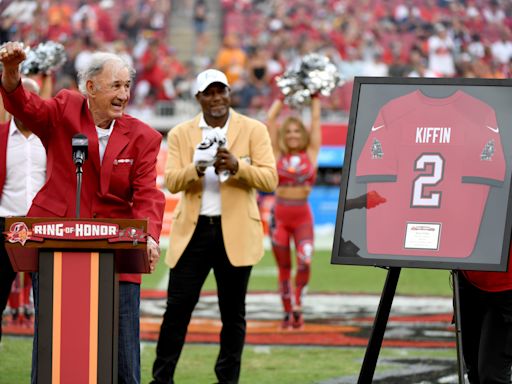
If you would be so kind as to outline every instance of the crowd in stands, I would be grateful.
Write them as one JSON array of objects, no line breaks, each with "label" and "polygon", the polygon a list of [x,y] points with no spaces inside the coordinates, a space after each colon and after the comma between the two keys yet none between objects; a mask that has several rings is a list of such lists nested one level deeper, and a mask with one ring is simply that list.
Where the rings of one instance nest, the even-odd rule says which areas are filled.
[{"label": "crowd in stands", "polygon": [[[258,83],[251,79],[254,66],[251,62],[254,55],[266,57],[268,77],[273,77],[304,54],[312,51],[324,53],[336,64],[347,81],[346,85],[338,89],[325,103],[325,108],[348,110],[350,106],[351,82],[354,76],[399,76],[509,78],[512,70],[512,2],[507,0],[293,0],[284,2],[275,0],[222,0],[225,16],[224,35],[238,34],[242,39],[239,43],[247,55],[246,77],[240,76],[239,88],[260,89]],[[261,102],[252,98],[249,104],[258,107]]]},{"label": "crowd in stands", "polygon": [[[222,31],[223,41],[215,56],[200,62],[226,72],[233,89],[234,106],[251,111],[267,109],[279,90],[273,80],[304,54],[315,51],[327,55],[338,67],[347,83],[323,101],[324,110],[348,111],[350,106],[351,82],[354,76],[403,76],[509,78],[512,71],[512,2],[507,0],[220,0],[223,13]],[[208,2],[201,0],[127,0],[118,2],[107,0],[4,1],[0,3],[1,20],[0,41],[21,40],[31,46],[48,39],[63,43],[69,56],[66,65],[55,74],[55,91],[73,86],[76,72],[94,49],[107,49],[121,53],[134,64],[138,74],[132,102],[139,105],[152,105],[156,102],[191,98],[190,86],[197,71],[203,69],[189,63],[178,59],[176,48],[169,45],[169,20],[173,7],[188,7],[196,29],[208,34]],[[192,13],[193,7],[202,4],[201,16]]]},{"label": "crowd in stands", "polygon": [[63,88],[76,88],[76,74],[89,59],[92,52],[98,50],[113,51],[125,57],[137,70],[135,101],[151,104],[158,100],[171,100],[177,96],[177,92],[174,88],[174,81],[186,72],[185,66],[176,59],[175,51],[166,43],[169,29],[169,17],[171,10],[171,2],[167,0],[127,0],[119,2],[107,0],[88,0],[78,1],[48,0],[46,1],[5,1],[0,4],[1,21],[0,28],[0,42],[11,40],[23,41],[27,46],[34,47],[42,41],[53,40],[64,45],[67,56],[66,64],[54,74],[55,92]]}]

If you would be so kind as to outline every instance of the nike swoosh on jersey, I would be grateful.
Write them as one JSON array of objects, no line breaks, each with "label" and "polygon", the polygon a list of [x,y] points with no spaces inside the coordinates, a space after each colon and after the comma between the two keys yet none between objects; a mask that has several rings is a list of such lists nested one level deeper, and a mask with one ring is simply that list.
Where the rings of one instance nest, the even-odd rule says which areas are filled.
[{"label": "nike swoosh on jersey", "polygon": [[487,125],[487,129],[488,128],[492,131],[496,133],[499,133],[499,127],[497,127],[495,128]]},{"label": "nike swoosh on jersey", "polygon": [[382,128],[383,127],[385,126],[383,125],[381,125],[376,127],[372,126],[371,131],[376,131]]}]

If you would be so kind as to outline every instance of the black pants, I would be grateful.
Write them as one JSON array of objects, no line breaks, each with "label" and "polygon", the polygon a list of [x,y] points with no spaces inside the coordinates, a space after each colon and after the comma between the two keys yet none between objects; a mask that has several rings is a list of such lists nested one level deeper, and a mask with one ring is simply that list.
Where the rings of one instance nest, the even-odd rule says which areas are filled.
[{"label": "black pants", "polygon": [[[3,238],[0,244],[0,341],[2,337],[1,316],[6,307],[10,293],[12,284],[16,276],[16,272],[14,272],[12,267],[7,253],[5,247]],[[5,227],[5,219],[0,217],[0,234],[3,234]]]},{"label": "black pants", "polygon": [[153,366],[153,383],[174,384],[173,377],[185,340],[188,325],[194,308],[199,299],[201,288],[211,269],[213,269],[217,285],[217,292],[222,323],[222,328],[220,336],[220,350],[215,367],[215,372],[219,383],[238,383],[240,374],[241,358],[244,345],[246,331],[245,310],[245,299],[252,266],[240,267],[233,267],[226,256],[219,217],[214,220],[200,217],[191,241],[175,267],[171,269],[168,290],[167,306],[163,319],[156,351],[156,359]]},{"label": "black pants", "polygon": [[461,324],[461,332],[464,361],[466,365],[469,380],[471,384],[486,384],[490,383],[497,384],[510,384],[511,380],[512,354],[512,291],[490,292],[480,290],[467,281],[463,274],[459,273]]}]

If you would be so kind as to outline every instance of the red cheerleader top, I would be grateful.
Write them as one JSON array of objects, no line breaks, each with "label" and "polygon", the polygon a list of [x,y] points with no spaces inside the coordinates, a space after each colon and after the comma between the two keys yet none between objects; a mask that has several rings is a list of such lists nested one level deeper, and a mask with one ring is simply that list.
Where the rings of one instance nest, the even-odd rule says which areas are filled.
[{"label": "red cheerleader top", "polygon": [[291,154],[285,154],[280,156],[277,162],[277,168],[279,180],[279,186],[303,186],[301,185],[311,186],[314,184],[316,176],[316,169],[313,165],[306,152],[302,150],[302,152]]}]

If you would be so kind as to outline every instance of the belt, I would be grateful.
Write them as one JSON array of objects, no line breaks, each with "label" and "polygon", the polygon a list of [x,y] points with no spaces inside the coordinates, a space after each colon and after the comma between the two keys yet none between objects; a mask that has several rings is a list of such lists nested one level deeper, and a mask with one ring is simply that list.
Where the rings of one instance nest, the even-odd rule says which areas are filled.
[{"label": "belt", "polygon": [[198,223],[203,223],[211,225],[216,225],[221,224],[221,217],[220,215],[214,216],[210,216],[200,215],[198,219]]}]

